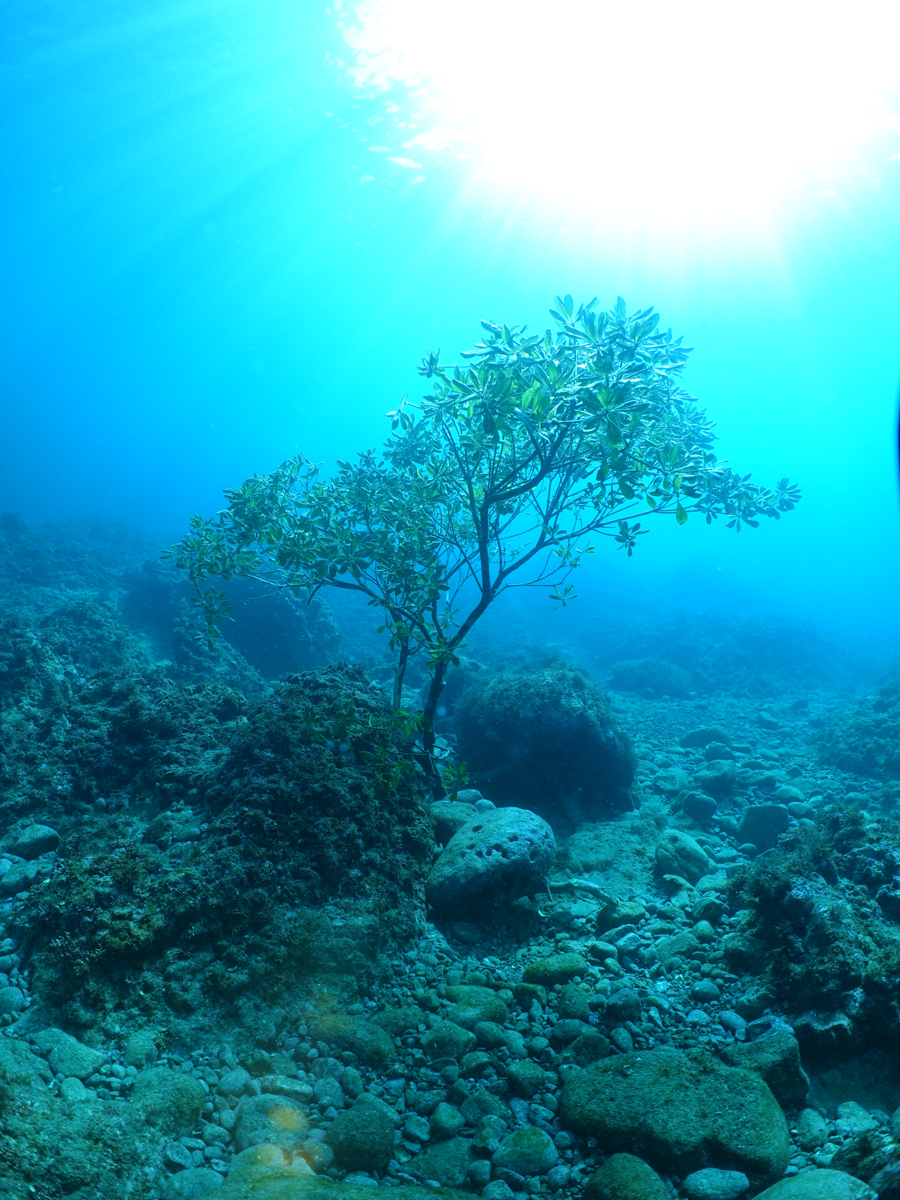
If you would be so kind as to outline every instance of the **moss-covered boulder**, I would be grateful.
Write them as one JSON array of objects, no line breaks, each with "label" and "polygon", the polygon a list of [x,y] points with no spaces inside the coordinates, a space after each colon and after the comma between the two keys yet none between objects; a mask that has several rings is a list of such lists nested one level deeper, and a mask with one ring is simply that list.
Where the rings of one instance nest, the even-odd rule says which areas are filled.
[{"label": "moss-covered boulder", "polygon": [[618,730],[608,700],[585,670],[557,661],[479,674],[470,681],[454,707],[453,722],[461,758],[466,760],[475,783],[485,788],[493,802],[521,806],[537,812],[555,827],[564,827],[605,812],[632,808],[629,789],[634,779],[636,762],[627,737]]},{"label": "moss-covered boulder", "polygon": [[789,1179],[782,1180],[757,1195],[756,1200],[877,1200],[876,1192],[867,1184],[851,1175],[838,1171],[827,1169],[821,1169],[802,1173]]},{"label": "moss-covered boulder", "polygon": [[684,1053],[668,1049],[619,1055],[596,1063],[566,1080],[562,1093],[561,1114],[564,1124],[584,1135],[594,1137],[608,1150],[633,1152],[659,1170],[684,1174],[708,1166],[735,1165],[758,1185],[771,1182],[783,1173],[789,1158],[788,1124],[768,1086],[755,1073],[724,1066],[705,1052]]},{"label": "moss-covered boulder", "polygon": [[671,1192],[659,1175],[646,1163],[636,1156],[626,1153],[615,1153],[590,1177],[585,1188],[585,1200],[671,1200]]},{"label": "moss-covered boulder", "polygon": [[329,1127],[325,1139],[334,1151],[337,1163],[341,1166],[351,1170],[380,1171],[385,1168],[393,1152],[396,1117],[394,1111],[385,1103],[370,1095],[363,1094],[356,1101],[351,1109],[340,1112]]}]

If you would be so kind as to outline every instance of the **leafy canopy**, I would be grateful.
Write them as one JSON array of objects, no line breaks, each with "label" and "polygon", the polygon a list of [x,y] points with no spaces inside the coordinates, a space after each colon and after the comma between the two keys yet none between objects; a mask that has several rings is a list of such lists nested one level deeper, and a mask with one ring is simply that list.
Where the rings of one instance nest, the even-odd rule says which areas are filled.
[{"label": "leafy canopy", "polygon": [[433,765],[433,717],[445,676],[474,623],[507,588],[547,586],[556,605],[566,605],[575,595],[568,578],[600,536],[608,538],[631,556],[650,515],[671,515],[680,526],[695,512],[709,523],[722,516],[735,531],[792,509],[801,496],[785,478],[768,489],[735,472],[713,452],[713,425],[678,382],[691,349],[660,329],[652,308],[628,315],[621,297],[612,311],[598,312],[596,299],[577,309],[567,294],[550,312],[558,328],[541,336],[483,321],[484,340],[462,356],[468,363],[447,367],[430,351],[418,370],[433,386],[418,407],[405,396],[391,418],[391,434],[381,452],[365,451],[354,461],[340,461],[330,478],[301,455],[225,494],[229,506],[209,520],[193,517],[190,532],[169,555],[190,573],[214,637],[229,607],[225,592],[204,583],[247,575],[310,597],[326,586],[360,592],[385,615],[383,626],[397,655],[395,708],[410,654],[424,653],[432,680],[423,719],[425,759]]}]

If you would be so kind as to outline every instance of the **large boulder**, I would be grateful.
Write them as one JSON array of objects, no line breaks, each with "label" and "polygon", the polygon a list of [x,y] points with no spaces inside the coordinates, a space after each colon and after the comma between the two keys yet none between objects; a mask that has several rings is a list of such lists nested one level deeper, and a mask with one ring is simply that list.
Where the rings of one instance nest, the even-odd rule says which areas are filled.
[{"label": "large boulder", "polygon": [[468,822],[452,837],[430,872],[426,886],[427,901],[436,912],[450,916],[466,914],[501,900],[514,900],[535,890],[544,879],[554,860],[556,844],[552,829],[542,818],[525,809],[506,808],[489,811]]},{"label": "large boulder", "polygon": [[844,1172],[827,1169],[821,1169],[802,1173],[789,1179],[783,1179],[756,1196],[756,1200],[877,1200],[877,1193],[867,1184]]},{"label": "large boulder", "polygon": [[476,786],[489,788],[487,793],[495,803],[528,806],[561,830],[604,813],[633,809],[630,788],[635,778],[636,760],[628,738],[619,731],[607,697],[584,670],[562,661],[553,661],[475,674],[453,706],[453,720],[460,758],[466,761]]},{"label": "large boulder", "polygon": [[758,1187],[782,1176],[790,1157],[787,1121],[768,1087],[756,1073],[724,1066],[704,1051],[689,1053],[671,1050],[626,1053],[597,1062],[567,1079],[562,1092],[561,1116],[565,1125],[598,1141],[608,1151],[626,1151],[639,1156],[659,1171],[685,1174],[711,1165],[741,1169]]}]

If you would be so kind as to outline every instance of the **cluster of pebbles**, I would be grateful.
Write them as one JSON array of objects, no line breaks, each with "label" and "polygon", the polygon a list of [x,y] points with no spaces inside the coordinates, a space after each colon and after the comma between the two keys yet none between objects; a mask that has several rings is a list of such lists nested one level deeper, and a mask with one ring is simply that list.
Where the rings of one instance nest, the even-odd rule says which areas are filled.
[{"label": "cluster of pebbles", "polygon": [[[790,824],[814,818],[817,808],[852,790],[851,782],[815,767],[799,723],[765,710],[749,723],[745,708],[716,712],[717,720],[677,737],[667,722],[684,729],[690,705],[674,721],[672,708],[623,699],[617,705],[637,732],[640,778],[651,805],[674,795],[708,797],[703,814],[659,822],[654,879],[625,897],[607,893],[603,880],[555,872],[547,896],[523,900],[502,916],[488,912],[425,927],[419,944],[392,964],[373,995],[335,1009],[325,1001],[309,1002],[306,1019],[285,1030],[277,1046],[238,1058],[226,1044],[185,1056],[160,1054],[150,1033],[135,1030],[124,1043],[96,1050],[55,1029],[35,1031],[28,1017],[28,979],[13,936],[0,942],[0,1018],[3,1036],[24,1041],[45,1066],[48,1087],[69,1105],[86,1100],[130,1100],[161,1132],[158,1166],[162,1200],[212,1195],[249,1164],[267,1164],[358,1185],[439,1185],[476,1193],[488,1200],[523,1200],[536,1196],[617,1200],[679,1196],[689,1200],[744,1200],[766,1187],[727,1161],[654,1173],[636,1158],[612,1156],[602,1139],[574,1131],[565,1117],[563,1094],[567,1081],[592,1064],[649,1051],[704,1052],[727,1064],[759,1072],[789,1117],[790,1143],[783,1173],[788,1179],[818,1168],[839,1167],[862,1136],[889,1147],[900,1133],[899,1116],[848,1101],[829,1113],[805,1105],[809,1085],[790,1027],[770,1010],[770,997],[742,979],[740,947],[745,914],[729,911],[725,888],[738,864],[756,855]],[[647,1172],[642,1194],[620,1181]],[[746,814],[759,812],[750,842]],[[468,796],[482,815],[490,804]],[[744,737],[732,735],[739,713]],[[859,1199],[876,1195],[860,1184]]]}]

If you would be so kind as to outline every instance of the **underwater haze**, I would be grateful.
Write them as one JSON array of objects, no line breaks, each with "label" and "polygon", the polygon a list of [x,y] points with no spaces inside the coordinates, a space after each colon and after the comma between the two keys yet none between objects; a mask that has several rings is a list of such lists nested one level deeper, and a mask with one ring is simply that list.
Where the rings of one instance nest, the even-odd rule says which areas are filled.
[{"label": "underwater haze", "polygon": [[0,18],[0,1189],[3,1200],[301,1200],[557,1200],[900,1200],[900,4],[702,0],[2,0]]},{"label": "underwater haze", "polygon": [[225,489],[299,451],[326,465],[383,442],[386,411],[423,391],[415,367],[429,347],[450,361],[479,338],[481,318],[544,330],[554,294],[655,309],[694,349],[684,380],[717,425],[718,453],[765,485],[787,475],[805,498],[791,519],[743,534],[658,523],[630,562],[606,549],[591,565],[590,578],[664,601],[805,615],[839,630],[895,632],[898,573],[897,387],[900,376],[900,167],[895,80],[878,47],[891,44],[883,5],[819,21],[765,6],[730,29],[711,5],[649,6],[645,23],[577,4],[565,16],[392,3],[327,8],[308,3],[11,3],[4,12],[3,346],[0,505],[34,521],[107,516],[173,541],[192,513],[213,513]]}]

